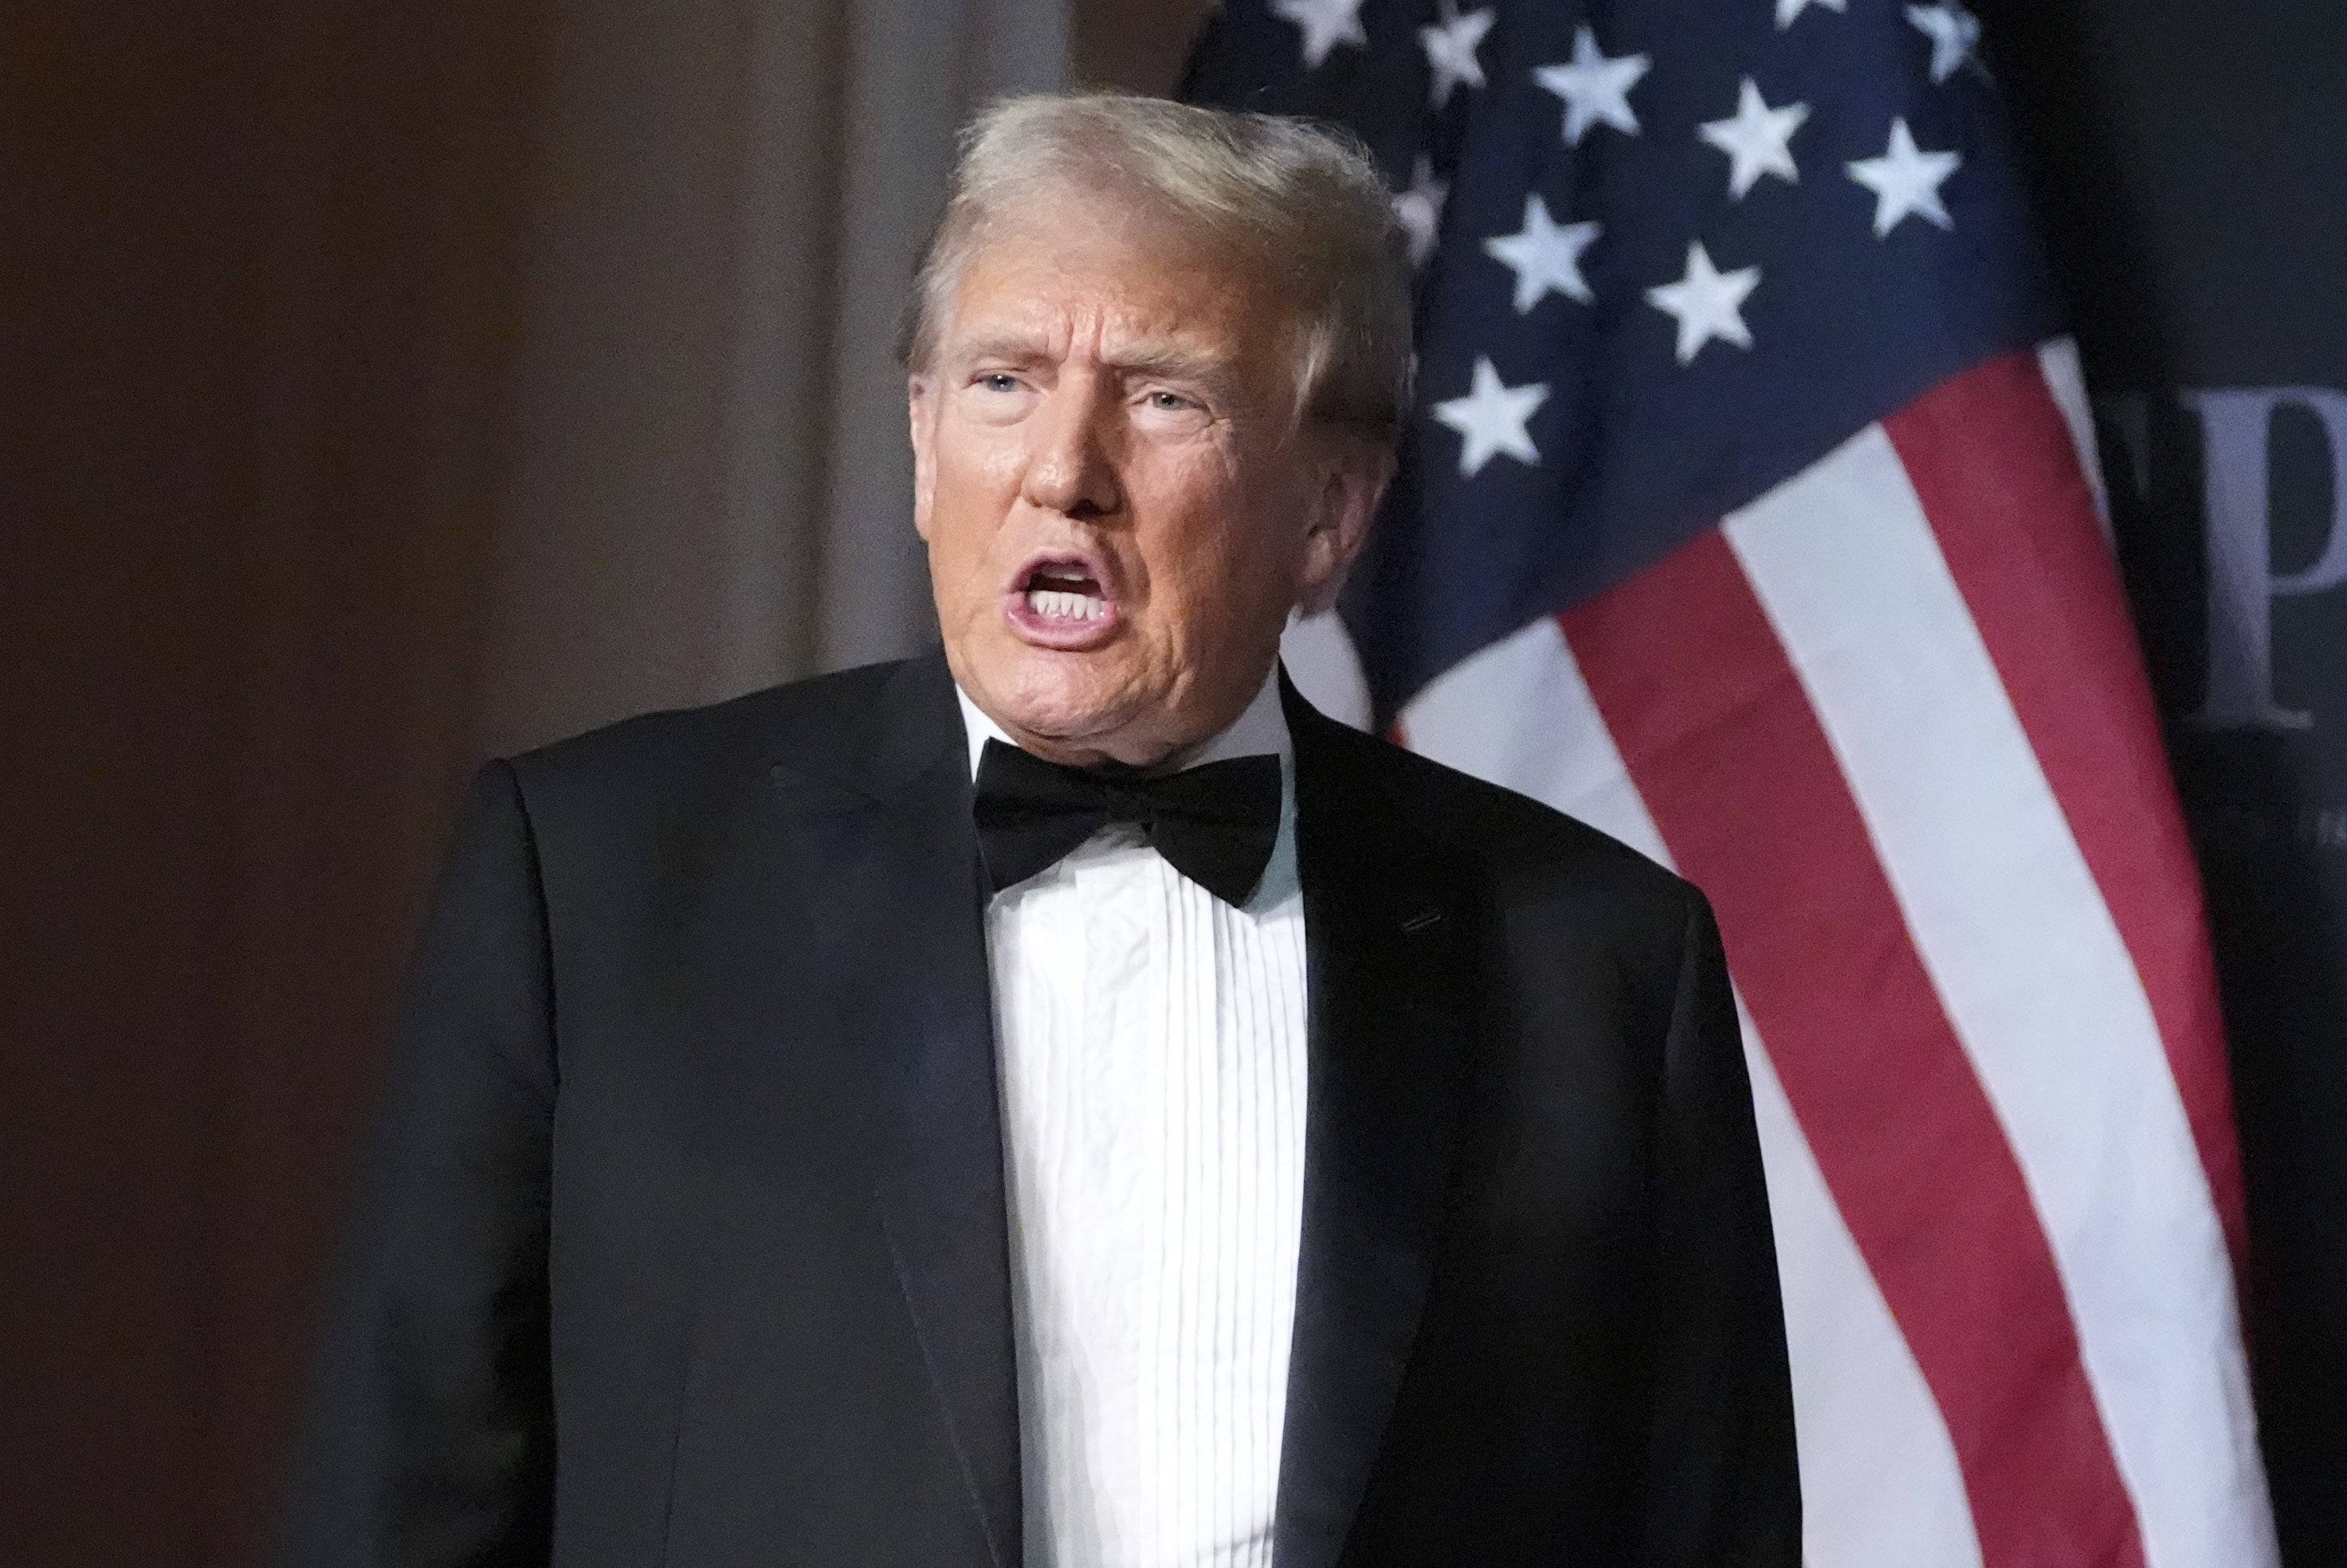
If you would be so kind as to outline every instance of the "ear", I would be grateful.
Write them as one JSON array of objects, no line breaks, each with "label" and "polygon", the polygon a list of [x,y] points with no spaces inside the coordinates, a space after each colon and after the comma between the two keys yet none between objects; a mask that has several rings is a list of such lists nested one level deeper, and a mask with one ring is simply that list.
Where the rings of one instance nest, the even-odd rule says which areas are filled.
[{"label": "ear", "polygon": [[908,430],[915,460],[914,523],[917,533],[925,541],[928,539],[935,489],[935,438],[938,403],[935,375],[917,372],[907,378]]},{"label": "ear", "polygon": [[1318,489],[1310,511],[1298,579],[1297,610],[1306,617],[1316,615],[1333,608],[1348,571],[1361,548],[1396,465],[1392,452],[1383,444],[1348,435],[1328,437],[1328,455],[1321,465]]}]

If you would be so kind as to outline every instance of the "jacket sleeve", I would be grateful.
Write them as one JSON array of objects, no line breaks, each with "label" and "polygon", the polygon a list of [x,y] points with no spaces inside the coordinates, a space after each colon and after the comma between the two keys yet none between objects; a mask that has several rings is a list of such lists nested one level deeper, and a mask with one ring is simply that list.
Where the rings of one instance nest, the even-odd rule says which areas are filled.
[{"label": "jacket sleeve", "polygon": [[1788,1356],[1768,1200],[1740,1032],[1718,932],[1708,905],[1693,895],[1665,1052],[1655,1147],[1658,1303],[1645,1561],[1657,1568],[1799,1568],[1800,1504]]},{"label": "jacket sleeve", "polygon": [[281,1559],[287,1568],[372,1568],[547,1563],[550,1549],[553,1436],[548,1348],[548,1242],[551,1122],[556,1088],[547,923],[533,840],[513,769],[494,762],[477,776],[463,812],[411,974],[379,1123],[360,1175],[291,1481]]}]

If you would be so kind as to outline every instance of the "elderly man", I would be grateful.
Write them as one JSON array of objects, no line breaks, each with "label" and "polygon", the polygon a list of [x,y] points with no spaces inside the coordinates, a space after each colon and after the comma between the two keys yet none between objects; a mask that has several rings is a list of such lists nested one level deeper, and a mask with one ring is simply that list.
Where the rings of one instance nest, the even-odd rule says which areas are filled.
[{"label": "elderly man", "polygon": [[1409,302],[1382,184],[1357,149],[1299,124],[1113,97],[1011,100],[976,126],[918,287],[907,340],[917,514],[934,574],[944,653],[629,723],[486,769],[465,815],[425,942],[294,1489],[289,1563],[945,1565],[1795,1564],[1799,1518],[1788,1386],[1768,1218],[1734,1011],[1712,918],[1694,889],[1588,828],[1322,719],[1278,675],[1277,643],[1290,612],[1327,602],[1368,527],[1408,401]]}]

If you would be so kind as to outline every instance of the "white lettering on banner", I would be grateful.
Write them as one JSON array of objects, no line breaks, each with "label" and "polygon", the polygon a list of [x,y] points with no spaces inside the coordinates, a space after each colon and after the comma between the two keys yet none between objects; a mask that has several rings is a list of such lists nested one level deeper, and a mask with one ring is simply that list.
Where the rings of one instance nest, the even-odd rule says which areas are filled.
[{"label": "white lettering on banner", "polygon": [[[2198,415],[2203,430],[2208,595],[2208,686],[2198,723],[2214,729],[2304,729],[2312,723],[2310,712],[2281,707],[2272,692],[2271,612],[2275,599],[2311,595],[2347,585],[2347,393],[2317,386],[2184,391],[2180,400]],[[2274,413],[2288,406],[2313,414],[2326,434],[2332,467],[2332,507],[2317,559],[2302,569],[2284,573],[2272,569],[2269,438]]]},{"label": "white lettering on banner", "polygon": [[2300,842],[2311,847],[2327,850],[2347,849],[2347,808],[2309,808],[2301,815]]}]

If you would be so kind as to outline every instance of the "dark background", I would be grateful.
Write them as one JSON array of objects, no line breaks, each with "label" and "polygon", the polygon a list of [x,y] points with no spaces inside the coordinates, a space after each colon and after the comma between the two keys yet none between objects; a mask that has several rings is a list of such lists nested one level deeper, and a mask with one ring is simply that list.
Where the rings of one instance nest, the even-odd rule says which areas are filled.
[{"label": "dark background", "polygon": [[[2252,1350],[2266,1457],[2287,1561],[2296,1568],[2347,1565],[2347,588],[2272,601],[2272,679],[2276,707],[2311,714],[2304,730],[2207,725],[2209,628],[2203,425],[2182,395],[2209,390],[2314,386],[2347,393],[2347,6],[2332,0],[2253,0],[2218,7],[2162,0],[2004,1],[1980,6],[1992,60],[2024,133],[2041,226],[2070,308],[2096,405],[2116,536],[2209,899],[2222,979],[2250,1201]],[[2347,449],[2333,454],[2318,420],[2291,409],[2270,422],[2270,568],[2280,576],[2311,567],[2333,528],[2347,529]]]},{"label": "dark background", "polygon": [[[517,261],[552,0],[368,5],[316,0],[6,0],[0,36],[0,1568],[255,1563],[264,1539],[322,1262],[405,948],[456,792],[475,759],[487,528],[505,461],[497,419],[522,302]],[[2272,607],[2276,700],[2313,718],[2299,731],[2207,729],[2203,432],[2179,395],[2224,387],[2347,386],[2347,8],[2332,0],[2005,0],[1979,7],[2032,159],[2039,214],[2075,314],[2104,429],[2117,532],[2217,920],[2251,1198],[2253,1330],[2269,1466],[2292,1568],[2347,1564],[2347,589],[2281,600]],[[1075,10],[1078,77],[1160,90],[1172,83],[1197,0],[1093,0]],[[2311,562],[2343,504],[2318,424],[2289,411],[2273,421],[2272,569]]]}]

